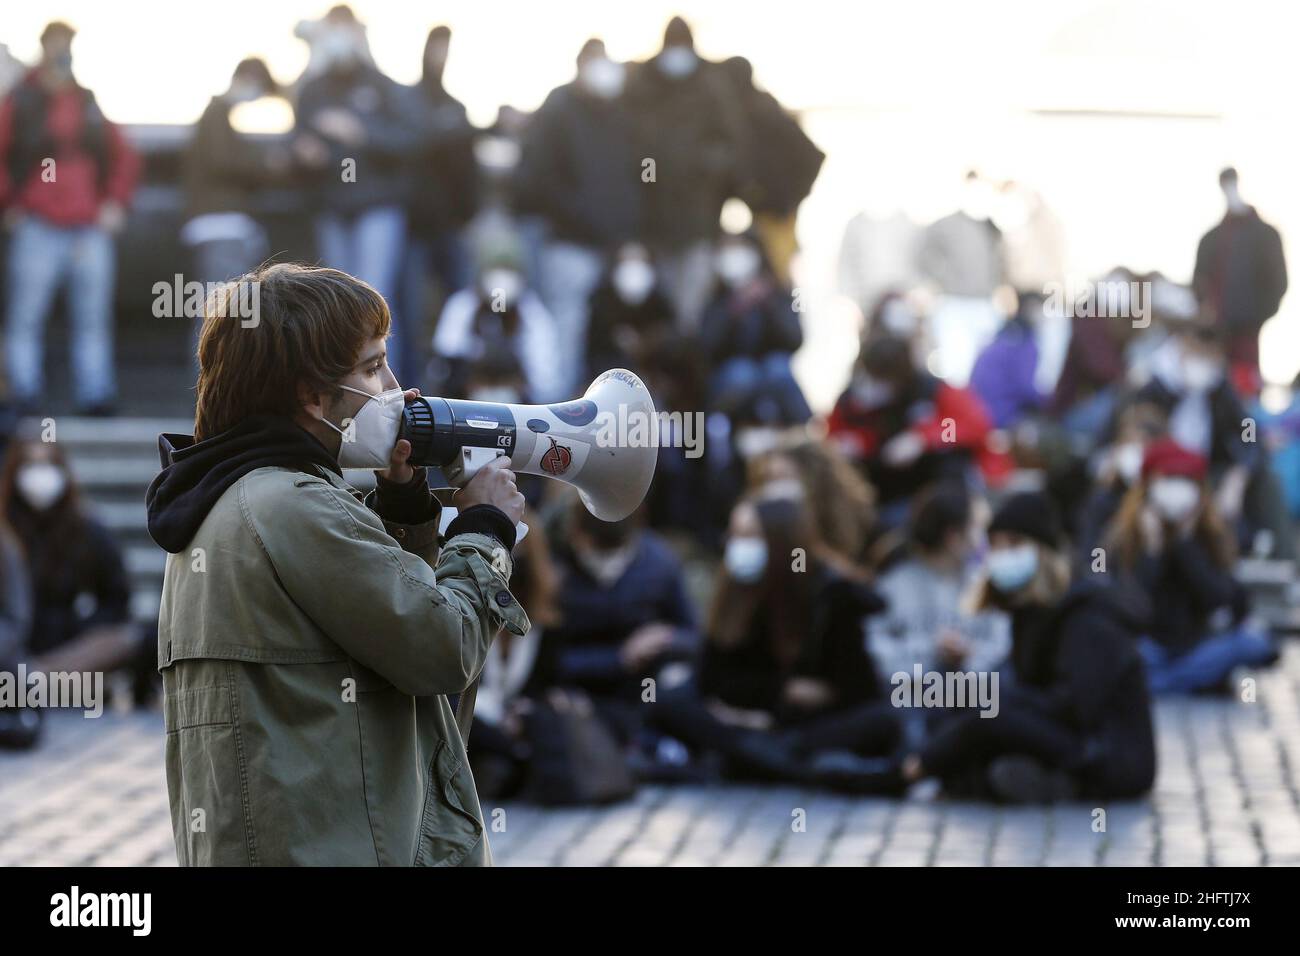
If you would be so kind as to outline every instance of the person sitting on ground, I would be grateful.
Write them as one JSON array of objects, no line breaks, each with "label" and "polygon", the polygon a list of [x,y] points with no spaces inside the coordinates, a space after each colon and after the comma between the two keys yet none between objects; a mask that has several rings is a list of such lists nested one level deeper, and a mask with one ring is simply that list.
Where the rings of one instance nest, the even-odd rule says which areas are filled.
[{"label": "person sitting on ground", "polygon": [[977,397],[967,389],[953,387],[913,364],[907,342],[888,336],[867,343],[856,364],[849,386],[837,401],[827,420],[828,434],[855,461],[860,464],[880,496],[882,521],[891,528],[900,525],[905,518],[909,499],[917,488],[944,479],[964,480],[991,459],[985,443],[992,426],[987,412]]},{"label": "person sitting on ground", "polygon": [[854,788],[858,780],[874,781],[872,765],[866,774],[855,772],[859,758],[890,754],[900,741],[901,727],[892,707],[885,700],[863,643],[862,618],[884,607],[872,590],[838,573],[823,559],[806,504],[799,495],[759,493],[742,499],[732,511],[723,566],[708,621],[706,647],[697,674],[661,696],[651,715],[663,730],[694,748],[698,756],[720,755],[729,773],[747,778],[790,781]]},{"label": "person sitting on ground", "polygon": [[50,672],[108,672],[129,666],[142,656],[151,661],[154,655],[146,637],[130,618],[130,585],[121,548],[108,530],[86,510],[59,443],[20,438],[11,445],[0,480],[0,502],[24,550],[33,585],[33,611],[27,661],[29,669]]},{"label": "person sitting on ground", "polygon": [[1013,495],[996,510],[989,529],[988,577],[976,607],[999,608],[1011,614],[1013,688],[1000,688],[997,716],[987,717],[968,709],[943,725],[922,747],[902,760],[900,774],[903,785],[929,777],[940,778],[946,791],[1019,803],[1074,799],[1119,799],[1136,797],[1150,790],[1155,778],[1156,758],[1151,710],[1144,667],[1134,637],[1147,624],[1149,609],[1138,595],[1085,578],[1072,579],[1069,559],[1060,539],[1060,526],[1050,499],[1038,492]]},{"label": "person sitting on ground", "polygon": [[869,575],[868,548],[876,534],[875,492],[836,446],[824,440],[803,440],[795,444],[775,449],[756,458],[750,464],[750,485],[767,489],[785,487],[801,492],[811,512],[818,539],[825,547],[824,559],[848,577],[865,581]]},{"label": "person sitting on ground", "polygon": [[1169,418],[1169,436],[1187,449],[1205,457],[1217,510],[1234,532],[1240,547],[1254,547],[1260,531],[1265,531],[1272,557],[1284,560],[1295,558],[1294,534],[1287,515],[1284,497],[1252,422],[1231,382],[1222,329],[1203,316],[1180,323],[1171,336],[1151,357],[1152,378],[1136,392],[1136,400],[1158,406]]},{"label": "person sitting on ground", "polygon": [[756,235],[726,235],[718,243],[715,259],[717,286],[701,322],[698,345],[711,371],[708,386],[710,407],[734,420],[747,419],[767,425],[802,424],[812,413],[790,367],[791,358],[803,342],[803,332],[791,292],[777,282]]},{"label": "person sitting on ground", "polygon": [[1279,657],[1275,642],[1264,626],[1249,619],[1246,589],[1234,578],[1235,547],[1233,537],[1217,510],[1206,482],[1207,460],[1165,437],[1147,446],[1140,480],[1129,489],[1107,535],[1107,551],[1120,572],[1131,577],[1148,597],[1153,609],[1151,632],[1140,641],[1151,689],[1156,693],[1220,689],[1230,680],[1235,667],[1269,665]]},{"label": "person sitting on ground", "polygon": [[671,662],[692,659],[699,644],[695,613],[686,590],[681,562],[659,535],[643,527],[639,512],[615,523],[594,518],[576,496],[551,541],[561,577],[558,621],[547,632],[542,652],[548,686],[582,689],[591,699],[598,714],[622,744],[632,747],[641,741],[645,709],[642,697],[644,679],[658,677],[660,670]]},{"label": "person sitting on ground", "polygon": [[[986,673],[998,670],[1010,650],[1009,619],[996,608],[972,615],[967,608],[966,593],[971,586],[977,529],[969,493],[960,485],[948,484],[923,490],[916,498],[908,530],[908,556],[884,572],[876,587],[889,606],[886,612],[867,619],[867,642],[878,673],[888,680],[900,673],[911,679],[916,665],[924,672],[960,671]],[[907,722],[918,738],[923,736],[926,720]]]}]

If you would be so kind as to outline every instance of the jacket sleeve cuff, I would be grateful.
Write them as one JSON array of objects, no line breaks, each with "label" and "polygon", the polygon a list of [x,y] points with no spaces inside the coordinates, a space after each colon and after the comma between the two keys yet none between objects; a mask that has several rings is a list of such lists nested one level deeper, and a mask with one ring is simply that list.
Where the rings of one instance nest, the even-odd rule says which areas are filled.
[{"label": "jacket sleeve cuff", "polygon": [[378,487],[365,495],[364,504],[380,518],[387,533],[397,541],[403,550],[414,553],[422,553],[432,548],[437,548],[440,544],[439,528],[442,504],[430,494],[430,501],[426,504],[423,516],[417,520],[408,522],[393,520],[378,501],[380,491]]},{"label": "jacket sleeve cuff", "polygon": [[373,509],[386,521],[407,525],[424,523],[437,517],[441,509],[428,486],[426,468],[416,468],[410,481],[404,484],[393,482],[376,473],[376,485],[373,504]]},{"label": "jacket sleeve cuff", "polygon": [[507,551],[512,550],[516,542],[516,526],[502,510],[491,504],[476,504],[460,512],[447,528],[445,537],[449,539],[458,534],[475,533],[488,535],[500,541]]}]

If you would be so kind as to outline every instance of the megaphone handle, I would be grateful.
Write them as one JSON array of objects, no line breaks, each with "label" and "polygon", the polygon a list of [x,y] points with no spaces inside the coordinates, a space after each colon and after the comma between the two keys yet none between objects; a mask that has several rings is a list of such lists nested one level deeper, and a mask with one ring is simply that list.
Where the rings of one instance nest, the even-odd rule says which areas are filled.
[{"label": "megaphone handle", "polygon": [[442,471],[451,485],[458,488],[462,487],[469,482],[481,467],[489,461],[508,454],[502,449],[473,446],[463,446],[460,451]]}]

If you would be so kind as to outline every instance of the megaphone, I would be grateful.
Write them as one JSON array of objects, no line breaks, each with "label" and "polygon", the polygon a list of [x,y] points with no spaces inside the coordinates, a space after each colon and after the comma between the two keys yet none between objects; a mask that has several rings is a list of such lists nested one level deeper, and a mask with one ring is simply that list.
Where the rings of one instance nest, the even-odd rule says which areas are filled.
[{"label": "megaphone", "polygon": [[508,455],[512,471],[561,480],[576,487],[585,506],[596,517],[610,522],[626,518],[643,502],[657,464],[658,428],[653,399],[639,376],[625,369],[611,369],[598,376],[580,398],[560,404],[526,405],[421,397],[405,405],[400,435],[412,444],[411,464],[440,467],[452,485],[463,486],[488,460]]}]

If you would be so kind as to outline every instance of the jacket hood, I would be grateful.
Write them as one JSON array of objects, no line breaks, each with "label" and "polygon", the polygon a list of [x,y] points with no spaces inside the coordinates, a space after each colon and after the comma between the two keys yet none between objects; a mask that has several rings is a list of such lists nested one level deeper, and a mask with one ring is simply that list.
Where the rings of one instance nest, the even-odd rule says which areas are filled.
[{"label": "jacket hood", "polygon": [[222,494],[249,471],[268,466],[288,467],[309,472],[315,465],[342,475],[336,458],[317,439],[285,417],[254,414],[227,431],[198,443],[189,435],[160,434],[159,446],[163,469],[151,483],[146,494],[148,532],[156,543],[171,554],[183,551]]}]

